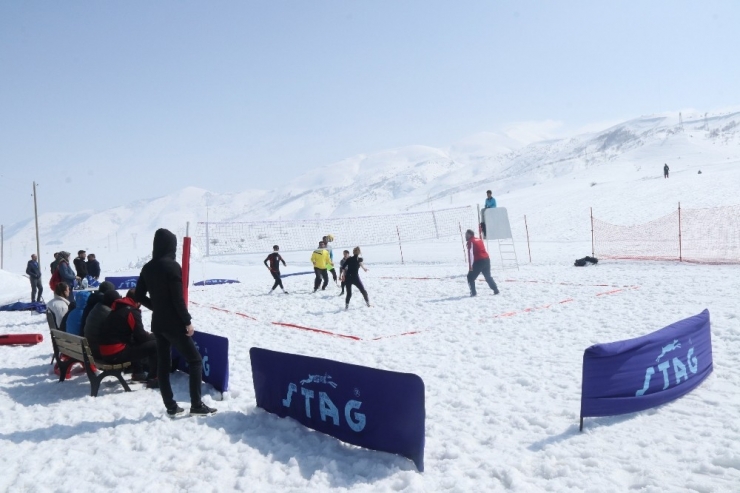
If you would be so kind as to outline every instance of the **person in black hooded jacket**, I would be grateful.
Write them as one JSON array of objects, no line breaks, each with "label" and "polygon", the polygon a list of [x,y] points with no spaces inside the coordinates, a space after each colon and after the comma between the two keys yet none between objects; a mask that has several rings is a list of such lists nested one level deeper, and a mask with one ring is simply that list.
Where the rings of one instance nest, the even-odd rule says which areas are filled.
[{"label": "person in black hooded jacket", "polygon": [[189,365],[189,387],[191,402],[190,414],[199,415],[211,414],[217,411],[205,405],[201,399],[202,359],[191,337],[194,332],[191,316],[185,304],[183,293],[182,270],[176,259],[177,237],[168,230],[161,228],[154,233],[152,260],[145,264],[140,274],[135,293],[135,300],[153,311],[151,326],[156,339],[158,360],[158,376],[161,394],[169,415],[174,416],[185,412],[175,401],[169,378],[169,370],[171,366],[171,348],[173,345]]}]

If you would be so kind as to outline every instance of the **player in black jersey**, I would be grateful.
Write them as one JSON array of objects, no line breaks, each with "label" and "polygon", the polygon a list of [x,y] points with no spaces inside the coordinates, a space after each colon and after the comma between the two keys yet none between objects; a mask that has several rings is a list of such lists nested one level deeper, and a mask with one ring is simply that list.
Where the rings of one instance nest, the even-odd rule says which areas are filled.
[{"label": "player in black jersey", "polygon": [[362,268],[366,273],[368,269],[363,264],[363,259],[359,256],[361,253],[359,246],[353,249],[353,255],[346,260],[343,271],[344,284],[345,284],[347,291],[345,303],[345,309],[348,309],[350,300],[352,295],[352,286],[356,286],[360,291],[368,308],[370,305],[368,295],[359,277],[359,269]]},{"label": "player in black jersey", "polygon": [[[285,294],[289,294],[285,290],[282,283],[281,279],[280,268],[280,263],[281,261],[285,267],[286,263],[279,253],[279,245],[273,245],[273,253],[269,254],[264,261],[265,266],[269,269],[271,274],[275,280],[275,282],[270,292],[274,291],[278,286],[282,289]],[[269,266],[267,265],[269,260]]]}]

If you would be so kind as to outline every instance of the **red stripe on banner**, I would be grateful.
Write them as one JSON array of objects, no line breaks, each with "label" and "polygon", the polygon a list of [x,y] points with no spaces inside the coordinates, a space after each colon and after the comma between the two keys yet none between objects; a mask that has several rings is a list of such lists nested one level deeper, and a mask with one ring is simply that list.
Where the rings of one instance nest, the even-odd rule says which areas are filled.
[{"label": "red stripe on banner", "polygon": [[330,332],[325,330],[312,328],[294,324],[289,323],[277,322],[271,322],[271,324],[286,327],[309,331],[337,337],[349,339],[357,341],[361,341],[362,339],[356,336],[347,335]]}]

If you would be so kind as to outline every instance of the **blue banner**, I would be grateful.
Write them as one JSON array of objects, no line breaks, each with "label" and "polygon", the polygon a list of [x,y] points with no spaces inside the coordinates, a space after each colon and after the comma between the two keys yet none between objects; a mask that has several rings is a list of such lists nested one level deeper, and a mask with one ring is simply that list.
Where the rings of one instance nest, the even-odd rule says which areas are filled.
[{"label": "blue banner", "polygon": [[112,277],[108,276],[104,280],[114,284],[115,288],[118,290],[127,290],[133,288],[135,288],[138,282],[139,276]]},{"label": "blue banner", "polygon": [[[202,332],[196,331],[192,338],[202,358],[202,368],[203,381],[210,384],[216,389],[222,392],[228,391],[229,371],[229,360],[228,356],[229,342],[227,338]],[[186,362],[173,347],[172,351],[173,355],[172,357],[173,367],[187,373],[189,368]]]},{"label": "blue banner", "polygon": [[418,375],[387,371],[317,358],[271,351],[252,347],[250,354],[257,406],[281,417],[291,417],[303,425],[351,444],[404,456],[412,460],[419,471],[423,471],[425,435],[425,396],[424,383]]},{"label": "blue banner", "polygon": [[209,280],[200,281],[193,284],[195,286],[200,286],[215,285],[226,284],[241,283],[237,280],[223,279],[207,279]]},{"label": "blue banner", "polygon": [[681,397],[699,385],[713,370],[710,322],[708,309],[699,314],[680,321],[645,336],[629,340],[595,345],[586,349],[583,358],[583,375],[581,409],[581,417],[609,416],[635,412],[658,406]]}]

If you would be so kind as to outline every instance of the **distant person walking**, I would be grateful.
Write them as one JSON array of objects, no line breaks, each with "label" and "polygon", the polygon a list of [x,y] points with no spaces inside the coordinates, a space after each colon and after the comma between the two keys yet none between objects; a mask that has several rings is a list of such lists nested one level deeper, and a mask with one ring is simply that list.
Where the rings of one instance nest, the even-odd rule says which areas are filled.
[{"label": "distant person walking", "polygon": [[161,393],[168,415],[175,416],[185,412],[174,399],[170,381],[171,355],[171,347],[174,346],[187,363],[189,368],[189,387],[191,403],[190,415],[205,415],[215,413],[216,409],[206,406],[201,399],[202,359],[192,339],[195,330],[184,300],[181,266],[176,262],[177,237],[167,229],[158,229],[154,234],[152,259],[142,268],[134,296],[135,300],[152,310],[151,328],[156,338],[158,379]]},{"label": "distant person walking", "polygon": [[29,277],[32,291],[32,302],[41,302],[42,299],[43,287],[41,280],[41,273],[39,263],[38,263],[36,254],[32,254],[31,257],[27,264],[26,273]]},{"label": "distant person walking", "polygon": [[325,249],[326,245],[323,241],[321,241],[318,248],[313,251],[311,258],[315,273],[314,289],[313,292],[315,293],[321,285],[323,279],[323,285],[321,289],[325,290],[328,284],[328,274],[327,269],[331,262],[328,251]]},{"label": "distant person walking", "polygon": [[669,177],[669,171],[670,171],[669,167],[666,162],[666,164],[664,164],[664,169],[663,167],[664,175],[664,179],[670,178]]},{"label": "distant person walking", "polygon": [[271,294],[278,286],[285,294],[289,294],[285,290],[281,281],[280,264],[281,261],[285,267],[287,264],[278,252],[280,247],[277,245],[273,245],[273,253],[269,254],[264,261],[265,266],[268,268],[275,282],[270,292]]},{"label": "distant person walking", "polygon": [[483,217],[480,225],[483,236],[485,239],[487,232],[486,234],[485,213],[485,209],[492,208],[496,208],[497,204],[496,199],[492,195],[492,190],[486,190],[487,197],[484,204],[484,208]]},{"label": "distant person walking", "polygon": [[482,273],[489,286],[495,295],[499,295],[499,291],[490,273],[490,259],[485,247],[483,240],[475,238],[475,233],[471,230],[467,230],[466,232],[468,263],[470,268],[467,277],[470,290],[470,296],[474,298],[477,294],[475,283],[478,276]]},{"label": "distant person walking", "polygon": [[345,310],[348,310],[349,305],[352,295],[352,286],[356,286],[360,291],[368,307],[370,306],[368,294],[359,276],[359,269],[362,268],[366,273],[368,269],[364,266],[362,257],[360,257],[361,253],[360,247],[355,247],[353,250],[353,255],[346,260],[343,273],[344,284],[346,288]]}]

